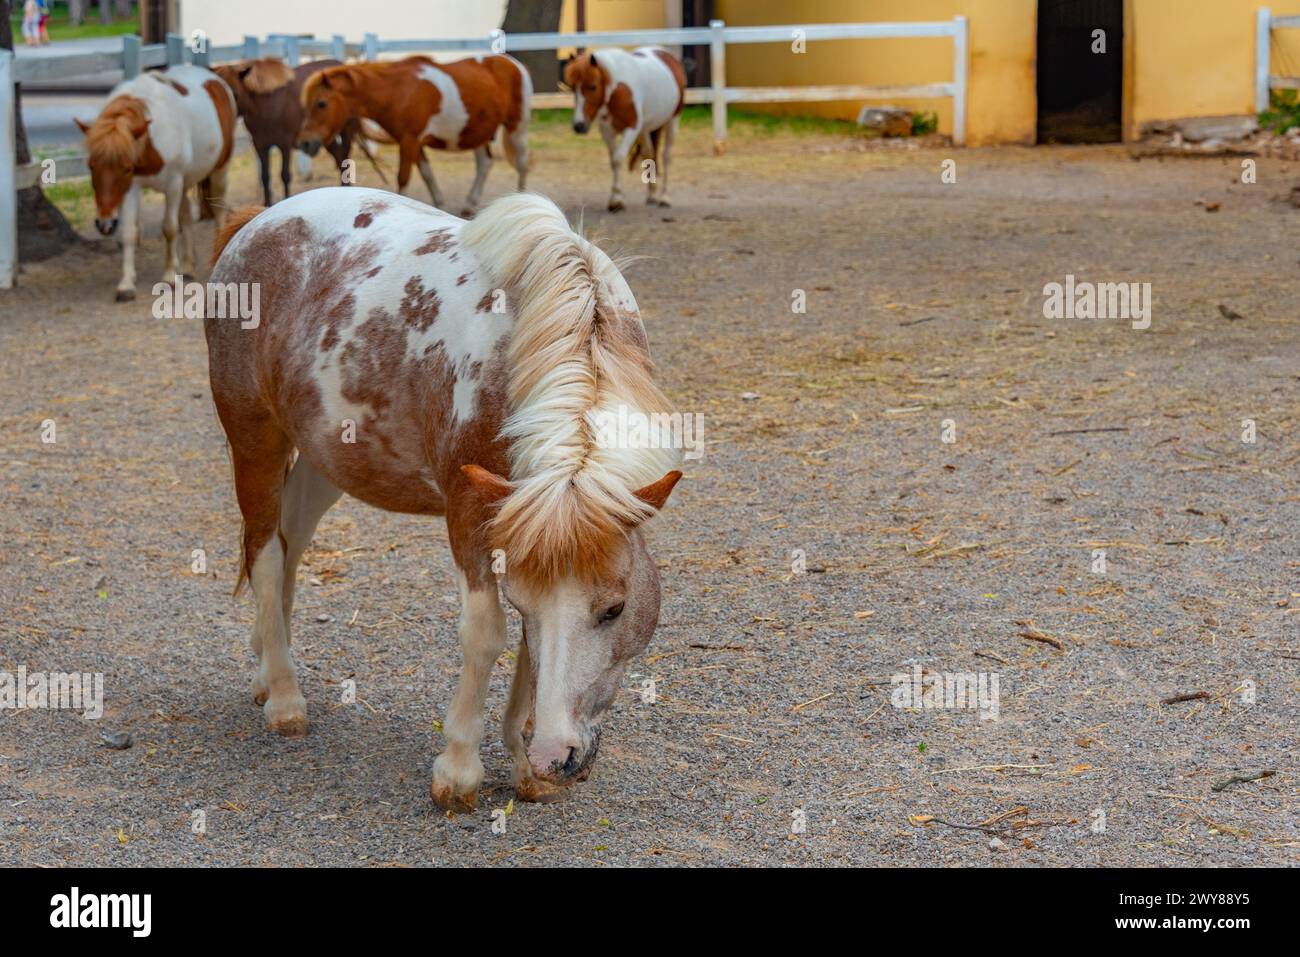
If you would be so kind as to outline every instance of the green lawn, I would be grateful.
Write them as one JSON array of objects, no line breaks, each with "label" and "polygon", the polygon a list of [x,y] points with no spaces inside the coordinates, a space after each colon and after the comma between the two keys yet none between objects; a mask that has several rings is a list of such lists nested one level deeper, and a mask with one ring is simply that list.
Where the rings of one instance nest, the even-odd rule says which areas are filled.
[{"label": "green lawn", "polygon": [[[138,17],[116,20],[108,24],[100,22],[98,4],[92,9],[87,9],[83,23],[78,26],[71,26],[68,21],[68,11],[66,5],[55,5],[48,24],[48,32],[52,42],[63,40],[115,36],[137,32],[139,27]],[[21,32],[23,3],[19,0],[14,0],[15,14],[12,18],[14,42],[17,47],[25,42]]]}]

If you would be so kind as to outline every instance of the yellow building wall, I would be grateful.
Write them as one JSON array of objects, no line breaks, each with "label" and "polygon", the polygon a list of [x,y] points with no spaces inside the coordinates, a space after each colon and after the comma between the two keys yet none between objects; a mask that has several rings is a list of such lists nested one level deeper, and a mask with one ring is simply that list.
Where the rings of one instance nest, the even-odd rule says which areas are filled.
[{"label": "yellow building wall", "polygon": [[[1033,143],[1036,135],[1036,0],[717,0],[717,15],[731,25],[951,20],[956,15],[968,16],[970,31],[968,142],[972,145],[999,143]],[[952,80],[952,42],[949,38],[810,41],[805,54],[792,53],[789,44],[729,45],[727,68],[729,85],[800,85],[855,84],[888,85],[942,82]],[[863,101],[775,105],[774,110],[855,119]],[[951,99],[892,99],[888,104],[938,114],[940,131],[952,133]]]},{"label": "yellow building wall", "polygon": [[[1300,15],[1300,0],[1128,0],[1126,10],[1126,138],[1135,138],[1145,122],[1200,116],[1245,114],[1254,113],[1255,15],[1258,8],[1266,5],[1275,16]],[[1272,73],[1300,75],[1300,30],[1275,31],[1272,43]]]},{"label": "yellow building wall", "polygon": [[[666,19],[667,5],[664,0],[586,0],[586,30],[591,31],[645,29],[660,29],[668,26]],[[561,16],[561,32],[575,31],[577,26],[577,0],[564,0]]]}]

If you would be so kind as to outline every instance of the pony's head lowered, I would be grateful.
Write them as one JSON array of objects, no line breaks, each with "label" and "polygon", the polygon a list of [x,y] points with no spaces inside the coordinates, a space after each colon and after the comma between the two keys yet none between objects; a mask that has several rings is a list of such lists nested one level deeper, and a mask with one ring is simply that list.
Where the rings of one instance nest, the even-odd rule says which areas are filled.
[{"label": "pony's head lowered", "polygon": [[602,65],[598,64],[594,52],[572,56],[565,64],[563,72],[563,82],[574,94],[573,130],[581,134],[588,131],[604,103],[609,79]]},{"label": "pony's head lowered", "polygon": [[552,783],[583,779],[596,755],[602,719],[617,695],[627,663],[646,647],[658,622],[660,579],[639,527],[663,507],[680,476],[673,444],[642,430],[637,437],[604,427],[611,422],[670,413],[670,404],[654,382],[635,300],[617,268],[598,248],[574,233],[553,203],[535,195],[517,194],[496,201],[462,230],[462,239],[489,267],[515,308],[516,320],[508,357],[510,414],[501,430],[509,445],[511,481],[471,464],[462,469],[481,497],[496,509],[487,531],[490,545],[505,555],[504,594],[521,614],[534,694],[529,759],[535,776]]},{"label": "pony's head lowered", "polygon": [[355,91],[357,66],[343,65],[322,70],[309,77],[302,89],[301,98],[304,120],[298,135],[297,148],[311,156],[315,156],[323,144],[331,143],[340,133],[349,120],[353,119],[356,112],[353,97]]},{"label": "pony's head lowered", "polygon": [[145,103],[136,97],[124,95],[112,99],[90,125],[75,120],[86,138],[88,161],[96,202],[96,228],[104,236],[112,235],[117,228],[119,208],[136,175],[149,176],[162,170],[163,160],[149,139],[150,118]]}]

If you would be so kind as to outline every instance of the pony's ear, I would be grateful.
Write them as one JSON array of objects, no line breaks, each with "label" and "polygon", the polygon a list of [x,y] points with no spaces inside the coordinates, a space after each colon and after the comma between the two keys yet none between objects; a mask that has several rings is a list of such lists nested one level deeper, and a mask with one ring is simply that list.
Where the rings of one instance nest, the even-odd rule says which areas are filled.
[{"label": "pony's ear", "polygon": [[74,121],[83,134],[87,134],[90,129],[90,125],[82,121],[78,118],[74,118]]},{"label": "pony's ear", "polygon": [[133,137],[139,139],[147,133],[151,120],[147,118],[143,119],[132,125],[130,130]]},{"label": "pony's ear", "polygon": [[683,473],[678,470],[672,470],[667,473],[659,480],[638,490],[634,493],[637,498],[654,508],[656,512],[662,509],[678,481],[682,478]]},{"label": "pony's ear", "polygon": [[588,55],[589,57],[589,62],[592,67],[597,67],[596,54],[592,53]]},{"label": "pony's ear", "polygon": [[510,494],[513,490],[511,483],[505,479],[474,464],[461,465],[461,470],[469,480],[474,488],[487,504],[492,504]]},{"label": "pony's ear", "polygon": [[241,80],[245,80],[253,69],[252,65],[248,65],[238,70],[237,75]]}]

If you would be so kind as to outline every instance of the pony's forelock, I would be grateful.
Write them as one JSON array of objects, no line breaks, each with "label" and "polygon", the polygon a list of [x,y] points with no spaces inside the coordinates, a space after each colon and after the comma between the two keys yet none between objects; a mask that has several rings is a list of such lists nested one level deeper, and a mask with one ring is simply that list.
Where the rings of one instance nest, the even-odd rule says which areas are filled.
[{"label": "pony's forelock", "polygon": [[144,137],[136,137],[135,130],[148,123],[149,117],[144,102],[135,97],[123,95],[110,101],[92,123],[86,133],[87,150],[92,159],[120,166],[134,166],[143,148]]}]

